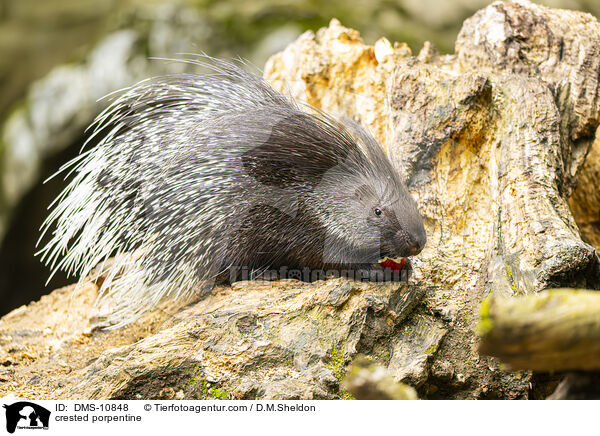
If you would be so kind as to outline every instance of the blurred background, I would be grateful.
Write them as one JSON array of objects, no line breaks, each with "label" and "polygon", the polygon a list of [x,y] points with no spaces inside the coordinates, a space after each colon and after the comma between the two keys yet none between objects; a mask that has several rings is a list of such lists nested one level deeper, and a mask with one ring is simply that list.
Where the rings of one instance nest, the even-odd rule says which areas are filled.
[{"label": "blurred background", "polygon": [[[306,30],[317,30],[335,17],[344,25],[359,30],[365,42],[371,44],[382,35],[393,41],[406,42],[416,55],[425,41],[431,41],[442,53],[452,53],[456,36],[464,19],[491,2],[484,0],[373,0],[366,2],[343,0],[320,1],[316,0],[185,0],[180,1],[142,0],[0,0],[0,316],[56,288],[76,281],[59,273],[48,283],[49,270],[34,255],[41,225],[47,214],[47,207],[67,184],[61,176],[43,184],[65,162],[77,155],[86,137],[85,129],[108,102],[100,97],[150,76],[182,71],[183,65],[148,59],[152,57],[177,57],[178,53],[206,53],[220,58],[243,57],[261,68],[270,55],[282,49]],[[582,10],[600,17],[600,0],[545,0],[538,2],[554,7]]]}]

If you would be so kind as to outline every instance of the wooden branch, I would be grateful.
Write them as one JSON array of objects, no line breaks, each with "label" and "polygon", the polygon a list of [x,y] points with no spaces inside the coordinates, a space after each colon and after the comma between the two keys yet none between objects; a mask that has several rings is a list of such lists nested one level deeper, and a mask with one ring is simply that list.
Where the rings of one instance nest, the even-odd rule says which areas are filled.
[{"label": "wooden branch", "polygon": [[481,354],[497,357],[513,369],[527,369],[543,371],[572,370],[576,369],[585,370],[600,369],[600,292],[596,291],[565,289],[547,290],[539,294],[516,298],[504,298],[492,297],[484,301],[481,309],[480,332],[482,336],[479,350]]}]

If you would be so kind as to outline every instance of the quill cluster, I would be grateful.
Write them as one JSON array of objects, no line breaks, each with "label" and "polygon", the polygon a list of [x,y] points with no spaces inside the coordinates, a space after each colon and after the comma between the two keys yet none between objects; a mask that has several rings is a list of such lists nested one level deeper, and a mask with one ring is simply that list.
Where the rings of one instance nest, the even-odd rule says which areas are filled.
[{"label": "quill cluster", "polygon": [[61,171],[71,171],[73,179],[56,201],[42,231],[50,231],[50,239],[41,251],[42,258],[53,270],[62,269],[83,279],[93,272],[104,276],[100,295],[110,294],[117,303],[112,321],[125,324],[165,299],[185,299],[202,287],[209,288],[217,281],[241,280],[245,270],[255,277],[269,271],[298,268],[311,271],[346,270],[380,271],[382,262],[417,254],[426,242],[423,222],[415,203],[380,145],[357,124],[297,103],[274,90],[258,76],[248,72],[238,63],[205,58],[195,63],[211,69],[210,75],[183,74],[149,79],[125,90],[95,121],[91,138],[99,143],[66,165]]}]

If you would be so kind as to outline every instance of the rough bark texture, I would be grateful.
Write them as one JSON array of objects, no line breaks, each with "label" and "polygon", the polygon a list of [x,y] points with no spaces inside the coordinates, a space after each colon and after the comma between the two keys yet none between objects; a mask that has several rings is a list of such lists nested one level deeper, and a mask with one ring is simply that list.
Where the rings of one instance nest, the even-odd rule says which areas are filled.
[{"label": "rough bark texture", "polygon": [[[494,358],[480,357],[475,329],[481,300],[491,293],[507,296],[532,293],[558,285],[596,288],[600,285],[599,260],[594,247],[600,201],[591,197],[573,217],[568,201],[599,124],[600,24],[589,14],[556,10],[523,2],[495,2],[466,21],[458,37],[455,55],[441,56],[427,43],[416,58],[405,45],[380,40],[373,46],[365,45],[357,33],[335,21],[315,34],[308,32],[267,63],[264,76],[277,87],[330,112],[352,117],[373,131],[402,172],[426,219],[429,246],[413,261],[415,273],[408,285],[361,284],[338,280],[308,284],[298,282],[244,283],[220,290],[175,315],[160,311],[122,331],[90,331],[87,317],[56,331],[42,302],[9,315],[0,322],[2,360],[6,362],[0,393],[15,392],[47,397],[102,398],[192,397],[273,398],[347,398],[339,383],[345,367],[357,354],[367,354],[397,380],[413,385],[423,398],[529,398],[531,374],[501,370]],[[596,189],[593,179],[598,163],[587,165],[573,198],[584,198]],[[52,302],[68,304],[67,290],[49,297]],[[581,240],[577,223],[588,225]],[[34,393],[26,390],[32,380],[38,384]],[[54,341],[50,350],[41,347]],[[82,311],[92,304],[86,299]]]},{"label": "rough bark texture", "polygon": [[[427,219],[429,242],[418,263],[419,283],[430,291],[426,302],[428,308],[451,328],[431,365],[432,375],[441,362],[451,362],[452,374],[461,374],[460,380],[478,380],[465,388],[478,390],[481,379],[498,375],[488,372],[472,346],[474,311],[483,296],[491,291],[507,295],[527,293],[559,285],[598,286],[598,257],[593,247],[582,240],[566,200],[576,182],[576,175],[593,141],[598,121],[598,86],[600,27],[591,15],[549,9],[526,2],[492,4],[466,21],[457,39],[455,56],[439,56],[427,45],[415,60],[401,47],[383,49],[385,40],[373,48],[364,46],[355,33],[335,23],[315,36],[306,34],[267,65],[266,76],[283,87],[287,81],[292,94],[331,111],[336,111],[360,120],[378,135],[402,170]],[[595,190],[592,182],[583,190]]]},{"label": "rough bark texture", "polygon": [[216,289],[211,296],[174,315],[169,311],[154,313],[129,328],[110,331],[91,331],[89,323],[89,314],[97,289],[95,285],[85,287],[68,303],[73,288],[62,289],[23,310],[14,311],[0,321],[0,330],[3,334],[0,361],[12,369],[5,371],[4,389],[17,390],[22,395],[47,398],[161,398],[170,388],[182,398],[227,398],[329,399],[347,396],[340,388],[340,381],[350,356],[362,352],[392,365],[399,361],[419,362],[432,352],[423,345],[413,348],[411,356],[389,353],[400,346],[404,334],[417,342],[424,341],[419,332],[408,332],[401,324],[422,297],[420,288],[400,284],[373,285],[339,279],[309,284],[295,281],[263,282],[240,282],[231,287]]}]

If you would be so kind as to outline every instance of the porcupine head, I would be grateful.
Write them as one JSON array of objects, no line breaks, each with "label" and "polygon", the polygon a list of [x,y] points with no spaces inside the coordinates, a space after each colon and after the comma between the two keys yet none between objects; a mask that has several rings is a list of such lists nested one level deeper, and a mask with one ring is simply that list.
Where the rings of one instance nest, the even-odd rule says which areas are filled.
[{"label": "porcupine head", "polygon": [[193,62],[212,70],[212,74],[171,76],[144,81],[126,90],[96,121],[93,137],[100,139],[97,145],[63,167],[75,174],[44,224],[44,233],[53,227],[50,240],[40,252],[44,261],[54,269],[63,269],[80,276],[79,284],[102,277],[98,300],[110,306],[109,325],[123,325],[164,301],[184,301],[202,289],[210,289],[216,281],[233,281],[286,270],[321,271],[334,270],[380,272],[384,266],[420,252],[427,238],[417,206],[381,146],[360,125],[350,120],[335,118],[311,107],[302,107],[235,63],[204,58]]}]

